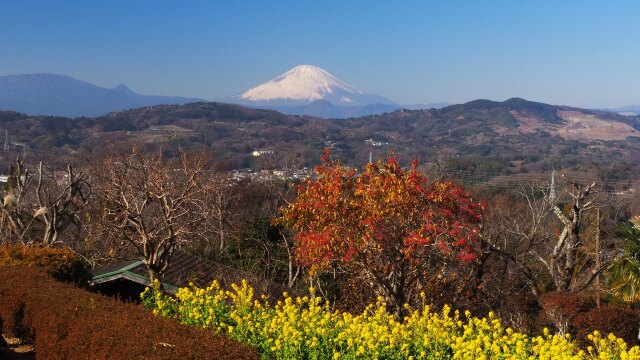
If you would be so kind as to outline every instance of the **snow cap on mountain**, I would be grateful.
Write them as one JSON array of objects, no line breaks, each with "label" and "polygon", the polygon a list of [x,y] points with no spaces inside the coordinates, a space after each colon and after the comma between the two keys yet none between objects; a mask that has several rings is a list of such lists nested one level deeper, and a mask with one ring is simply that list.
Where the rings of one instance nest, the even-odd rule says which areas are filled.
[{"label": "snow cap on mountain", "polygon": [[285,102],[308,103],[319,100],[325,100],[337,105],[357,105],[379,103],[393,103],[389,100],[375,95],[369,95],[354,86],[342,81],[327,71],[319,67],[311,65],[299,65],[269,81],[240,94],[239,99],[249,102],[265,103],[276,102]]}]

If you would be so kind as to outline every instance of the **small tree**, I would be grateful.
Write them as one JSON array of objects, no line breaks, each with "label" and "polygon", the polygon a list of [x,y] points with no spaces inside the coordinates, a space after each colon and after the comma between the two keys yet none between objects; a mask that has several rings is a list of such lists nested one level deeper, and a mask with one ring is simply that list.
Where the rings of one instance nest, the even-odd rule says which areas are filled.
[{"label": "small tree", "polygon": [[215,250],[220,254],[226,251],[230,241],[237,232],[236,225],[238,216],[237,211],[234,207],[241,199],[243,195],[231,179],[227,176],[219,174],[215,174],[215,176],[210,177],[206,184],[206,188],[204,192],[204,200],[207,204],[207,224],[206,228],[207,236],[211,243],[211,250]]},{"label": "small tree", "polygon": [[611,291],[615,297],[629,303],[637,303],[640,299],[640,215],[631,219],[631,225],[626,225],[621,228],[625,241],[621,253],[616,256],[607,269],[608,274],[611,278]]},{"label": "small tree", "polygon": [[177,158],[165,159],[159,147],[156,152],[143,154],[134,147],[131,152],[120,156],[111,156],[104,160],[104,168],[97,172],[102,174],[102,194],[104,205],[104,222],[112,239],[132,246],[147,268],[151,281],[160,280],[170,263],[174,251],[197,237],[197,228],[204,220],[200,195],[203,188],[202,181],[204,170],[204,162],[201,157],[190,156],[181,151]]},{"label": "small tree", "polygon": [[313,269],[321,269],[333,264],[341,267],[351,274],[360,278],[388,302],[399,318],[402,314],[404,305],[423,289],[431,274],[426,274],[429,267],[428,257],[433,251],[464,261],[475,260],[482,205],[474,200],[460,188],[448,182],[431,182],[416,169],[416,161],[409,170],[403,170],[393,157],[386,162],[369,163],[362,173],[329,160],[329,152],[325,151],[322,165],[316,169],[319,178],[307,181],[299,187],[297,200],[282,210],[282,216],[276,220],[298,231],[294,238],[296,258],[303,264],[311,265]]},{"label": "small tree", "polygon": [[15,241],[46,246],[51,246],[64,242],[60,235],[71,227],[80,230],[81,220],[80,213],[88,202],[91,188],[83,172],[76,173],[69,164],[65,173],[56,172],[40,162],[35,177],[26,169],[22,160],[17,159],[15,167],[11,166],[9,180],[1,208],[2,221],[0,225],[0,233]]},{"label": "small tree", "polygon": [[[596,184],[582,185],[572,181],[567,181],[571,188],[562,190],[559,201],[550,196],[544,186],[538,187],[534,186],[522,187],[517,193],[520,200],[510,207],[497,205],[487,214],[487,219],[482,236],[482,243],[487,251],[502,257],[507,261],[513,263],[524,278],[533,295],[537,297],[546,291],[579,293],[588,287],[605,267],[595,261],[593,254],[586,252],[584,233],[587,227],[587,211],[595,209],[601,199],[596,198],[594,191]],[[554,235],[552,228],[553,217],[557,218],[563,231],[556,230]]]},{"label": "small tree", "polygon": [[568,193],[571,199],[570,206],[568,213],[562,211],[558,205],[550,199],[549,200],[552,204],[552,209],[557,218],[561,221],[564,227],[560,234],[551,254],[548,261],[543,263],[548,269],[558,291],[569,291],[576,292],[580,291],[590,284],[593,279],[602,271],[602,267],[594,266],[584,280],[578,283],[576,277],[575,271],[577,263],[578,250],[584,244],[581,233],[585,212],[595,206],[595,201],[593,198],[593,189],[597,184],[594,182],[587,186],[581,185],[574,181],[571,181],[572,188]]},{"label": "small tree", "polygon": [[25,169],[24,162],[18,158],[15,166],[10,166],[10,173],[2,204],[2,221],[0,224],[0,236],[7,237],[2,241],[21,240],[28,228],[29,218],[32,218],[32,212],[28,211],[26,198],[29,191],[32,180],[28,169]]},{"label": "small tree", "polygon": [[88,201],[91,193],[91,187],[87,180],[84,172],[75,173],[71,166],[67,165],[66,171],[59,177],[57,176],[61,174],[47,168],[41,161],[38,166],[37,181],[35,192],[36,202],[39,207],[35,217],[43,224],[43,233],[41,243],[46,246],[50,246],[60,242],[59,235],[72,225],[79,230],[81,223],[80,213]]}]

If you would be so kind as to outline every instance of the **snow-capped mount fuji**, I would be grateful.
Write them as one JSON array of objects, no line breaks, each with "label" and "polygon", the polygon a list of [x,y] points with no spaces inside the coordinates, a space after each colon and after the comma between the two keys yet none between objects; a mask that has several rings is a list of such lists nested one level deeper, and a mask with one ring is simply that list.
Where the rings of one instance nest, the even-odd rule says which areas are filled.
[{"label": "snow-capped mount fuji", "polygon": [[380,96],[367,94],[363,91],[337,78],[327,71],[319,67],[311,65],[299,65],[271,80],[240,94],[241,99],[254,102],[280,102],[284,105],[298,105],[319,100],[324,100],[336,105],[367,105],[375,103],[394,103],[389,100]]},{"label": "snow-capped mount fuji", "polygon": [[379,95],[368,94],[354,86],[339,79],[327,71],[319,67],[311,65],[299,65],[275,78],[235,96],[229,97],[227,101],[250,106],[274,109],[286,113],[304,115],[314,115],[324,117],[337,117],[358,116],[395,110],[399,107],[392,101]]}]

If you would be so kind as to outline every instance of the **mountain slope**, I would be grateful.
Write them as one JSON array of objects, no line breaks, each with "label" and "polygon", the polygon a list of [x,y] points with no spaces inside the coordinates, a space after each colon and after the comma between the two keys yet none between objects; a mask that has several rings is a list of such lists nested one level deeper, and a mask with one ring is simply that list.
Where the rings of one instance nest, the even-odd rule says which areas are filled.
[{"label": "mountain slope", "polygon": [[[494,170],[515,171],[569,167],[593,164],[604,166],[623,162],[640,163],[640,117],[625,117],[613,113],[537,103],[519,99],[512,99],[502,102],[479,100],[440,109],[418,110],[399,110],[386,114],[340,120],[327,120],[314,117],[286,115],[275,111],[248,108],[237,105],[214,103],[195,103],[183,105],[162,105],[111,113],[97,118],[77,118],[35,117],[9,112],[0,112],[0,134],[9,129],[10,144],[27,143],[30,150],[50,154],[53,149],[64,151],[85,147],[99,151],[106,143],[118,138],[144,143],[180,140],[181,145],[190,148],[208,147],[215,150],[220,160],[235,168],[255,166],[255,160],[250,153],[257,149],[272,149],[277,153],[276,162],[289,156],[299,156],[306,166],[313,166],[324,147],[331,147],[336,156],[348,163],[360,166],[367,161],[370,153],[379,158],[393,153],[406,162],[416,158],[426,162],[435,159],[472,159]],[[5,159],[13,159],[24,147],[11,145],[14,155],[8,154]]]},{"label": "mountain slope", "polygon": [[0,109],[15,111],[36,115],[50,115],[76,117],[81,116],[98,116],[109,112],[161,104],[182,104],[202,100],[178,97],[139,95],[122,84],[112,89],[103,88],[68,76],[52,74],[28,74],[26,75],[16,75],[0,76]]},{"label": "mountain slope", "polygon": [[301,114],[317,116],[325,118],[341,118],[366,115],[393,110],[399,108],[393,101],[378,95],[369,94],[337,78],[325,70],[313,65],[299,65],[273,79],[237,95],[226,98],[225,101],[253,107],[274,109],[289,114]]},{"label": "mountain slope", "polygon": [[298,100],[308,102],[323,99],[325,100],[335,92],[339,92],[343,96],[338,99],[338,103],[353,103],[352,97],[366,94],[363,91],[338,79],[331,74],[321,68],[310,65],[299,65],[274,79],[249,90],[240,95],[241,99],[253,101],[269,101],[277,99],[283,99]]},{"label": "mountain slope", "polygon": [[313,65],[299,65],[271,80],[246,91],[237,97],[239,101],[243,101],[253,105],[265,105],[284,106],[308,104],[317,100],[324,100],[338,106],[359,106],[380,103],[392,104],[393,102],[381,96],[368,94],[361,90],[337,78],[325,70]]},{"label": "mountain slope", "polygon": [[358,106],[337,106],[325,100],[316,100],[309,104],[303,105],[283,106],[259,105],[254,107],[259,108],[275,110],[285,114],[296,115],[305,115],[318,117],[326,119],[340,119],[361,117],[371,115],[391,112],[396,110],[400,107],[394,104],[380,103]]}]

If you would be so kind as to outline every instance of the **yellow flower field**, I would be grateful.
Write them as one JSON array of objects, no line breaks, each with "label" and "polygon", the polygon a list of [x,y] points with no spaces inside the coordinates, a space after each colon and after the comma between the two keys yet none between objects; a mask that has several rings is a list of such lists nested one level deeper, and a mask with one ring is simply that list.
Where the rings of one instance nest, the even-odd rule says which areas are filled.
[{"label": "yellow flower field", "polygon": [[428,305],[416,310],[407,308],[409,315],[401,322],[396,321],[393,315],[387,312],[385,303],[380,298],[360,314],[331,310],[330,304],[314,294],[314,289],[310,289],[310,296],[293,298],[285,294],[284,299],[272,306],[264,299],[255,299],[253,290],[244,280],[241,286],[233,285],[231,290],[222,289],[217,282],[206,288],[181,288],[175,299],[150,290],[143,292],[143,304],[159,315],[173,317],[182,323],[211,329],[251,346],[265,359],[640,359],[640,347],[629,348],[624,341],[612,335],[604,336],[596,331],[588,338],[594,343],[583,351],[568,337],[555,336],[546,331],[540,336],[532,337],[502,326],[491,312],[487,318],[477,318],[468,313],[463,315],[446,307],[440,312],[432,312]]}]

